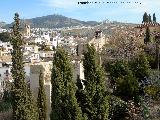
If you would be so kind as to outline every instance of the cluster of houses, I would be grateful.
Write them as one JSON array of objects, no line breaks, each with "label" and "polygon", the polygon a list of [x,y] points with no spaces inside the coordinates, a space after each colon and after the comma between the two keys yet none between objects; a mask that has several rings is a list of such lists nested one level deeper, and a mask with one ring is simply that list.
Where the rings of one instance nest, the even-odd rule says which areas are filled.
[{"label": "cluster of houses", "polygon": [[[74,36],[70,35],[62,35],[61,31],[57,30],[50,29],[44,28],[30,28],[30,26],[25,24],[25,28],[22,32],[24,38],[23,55],[23,59],[25,63],[24,65],[24,69],[26,73],[26,80],[29,84],[30,82],[30,87],[36,98],[38,90],[39,84],[39,74],[41,69],[43,70],[44,76],[44,84],[46,92],[49,109],[48,110],[48,116],[50,111],[51,93],[51,75],[52,63],[55,52],[55,49],[59,46],[63,47],[72,57],[71,57],[74,70],[73,71],[73,79],[76,80],[78,76],[81,80],[84,80],[83,64],[81,60],[82,56],[82,52],[84,48],[84,44],[88,43],[94,45],[97,51],[101,51],[104,45],[107,44],[110,38],[103,34],[101,30],[99,29],[94,32],[94,36],[89,40],[85,37]],[[11,82],[13,81],[11,73],[12,62],[11,58],[11,53],[13,49],[12,45],[8,42],[2,42],[0,39],[0,93],[4,93],[3,92],[6,88],[6,82]]]},{"label": "cluster of houses", "polygon": [[[46,83],[50,85],[50,80],[47,79],[50,78],[51,70],[50,66],[52,66],[53,57],[56,49],[58,45],[59,46],[63,47],[69,54],[74,56],[72,62],[74,65],[75,70],[74,71],[74,78],[75,80],[78,74],[82,80],[83,78],[84,80],[83,73],[83,67],[81,62],[80,61],[80,56],[77,57],[78,53],[80,53],[80,49],[82,51],[79,46],[83,46],[84,43],[86,43],[86,38],[71,36],[62,36],[60,31],[54,31],[53,29],[37,28],[33,28],[31,29],[29,25],[25,25],[25,29],[22,32],[24,39],[23,54],[24,66],[26,74],[26,78],[27,82],[29,82],[32,87],[33,85],[33,89],[37,89],[38,85],[34,85],[38,83],[38,79],[36,82],[35,75],[32,74],[32,68],[41,65],[45,70],[44,79],[49,81]],[[11,68],[12,66],[12,58],[11,53],[13,49],[13,48],[10,42],[4,42],[0,40],[0,93],[4,93],[3,92],[6,88],[6,82],[12,82]],[[4,30],[1,32],[5,32],[9,30]],[[46,49],[42,49],[42,47],[48,48]]]}]

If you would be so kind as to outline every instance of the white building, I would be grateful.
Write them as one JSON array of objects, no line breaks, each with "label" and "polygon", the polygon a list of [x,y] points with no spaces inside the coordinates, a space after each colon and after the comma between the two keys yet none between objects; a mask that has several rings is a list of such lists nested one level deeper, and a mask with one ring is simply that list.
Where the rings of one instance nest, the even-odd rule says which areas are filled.
[{"label": "white building", "polygon": [[[4,92],[5,86],[6,88],[6,82],[8,81],[9,82],[13,82],[12,76],[11,73],[11,67],[1,67],[0,70],[0,92]],[[27,66],[25,67],[24,68],[26,74],[26,78],[28,78],[30,71],[30,67]]]},{"label": "white building", "polygon": [[40,48],[36,45],[25,45],[24,48],[24,52],[28,52],[26,51],[31,52],[38,53],[38,48]]},{"label": "white building", "polygon": [[6,67],[1,67],[0,70],[0,92],[4,92],[5,86],[5,82],[9,76],[10,74],[10,68]]},{"label": "white building", "polygon": [[31,40],[33,42],[37,44],[37,43],[40,44],[44,43],[45,41],[46,40],[40,37],[35,37],[35,38]]},{"label": "white building", "polygon": [[45,58],[50,58],[54,56],[54,51],[41,51],[39,52],[40,56],[40,57]]},{"label": "white building", "polygon": [[28,60],[32,63],[40,62],[40,57],[39,53],[30,53],[27,58],[28,58]]}]

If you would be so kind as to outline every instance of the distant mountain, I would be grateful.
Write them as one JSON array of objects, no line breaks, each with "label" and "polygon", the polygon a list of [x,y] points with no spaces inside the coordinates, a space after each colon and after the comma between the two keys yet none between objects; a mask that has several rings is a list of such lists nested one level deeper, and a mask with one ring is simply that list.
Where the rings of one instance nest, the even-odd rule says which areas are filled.
[{"label": "distant mountain", "polygon": [[0,27],[2,27],[6,25],[6,23],[4,22],[0,22]]},{"label": "distant mountain", "polygon": [[[27,23],[31,25],[31,27],[42,28],[60,28],[64,27],[79,26],[77,25],[84,26],[93,26],[98,24],[98,22],[94,21],[82,21],[75,19],[70,18],[60,15],[50,15],[46,16],[38,17],[30,19],[26,19],[23,21],[22,22],[23,24],[25,20],[25,23]],[[10,25],[12,24],[8,25],[6,26],[12,26]]]}]

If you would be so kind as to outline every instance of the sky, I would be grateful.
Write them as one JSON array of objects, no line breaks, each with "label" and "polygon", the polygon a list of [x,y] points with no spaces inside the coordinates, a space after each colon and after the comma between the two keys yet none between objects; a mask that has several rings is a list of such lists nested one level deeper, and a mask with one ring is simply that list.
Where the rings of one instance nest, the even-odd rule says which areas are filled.
[{"label": "sky", "polygon": [[[99,21],[99,22],[107,19],[111,21],[115,21],[133,23],[141,23],[144,12],[146,12],[152,16],[153,13],[155,13],[157,18],[157,22],[159,22],[160,20],[160,0],[1,0],[0,5],[0,21],[4,21],[8,23],[10,23],[13,21],[14,13],[17,12],[20,14],[20,18],[23,19],[38,17],[55,14],[63,15],[67,17],[73,18],[85,21]],[[86,2],[84,1],[93,2],[99,2],[101,3],[80,4],[77,3],[80,2]],[[116,3],[106,3],[108,2],[118,2]],[[123,2],[125,3],[120,3]],[[131,3],[126,3],[129,2]],[[134,3],[137,2],[139,3]]]}]

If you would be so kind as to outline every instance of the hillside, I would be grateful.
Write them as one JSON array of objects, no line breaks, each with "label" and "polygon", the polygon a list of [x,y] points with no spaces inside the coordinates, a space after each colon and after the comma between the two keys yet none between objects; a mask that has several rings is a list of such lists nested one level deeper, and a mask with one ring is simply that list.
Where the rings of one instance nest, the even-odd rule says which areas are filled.
[{"label": "hillside", "polygon": [[[77,25],[82,26],[91,26],[96,25],[99,23],[95,21],[82,21],[75,19],[70,18],[60,15],[47,15],[49,16],[35,17],[37,18],[27,19],[23,20],[22,22],[23,24],[25,20],[25,23],[27,23],[31,25],[31,27],[42,28],[60,28],[64,27],[79,26]],[[12,24],[8,25],[5,27],[11,26],[11,25]]]}]

